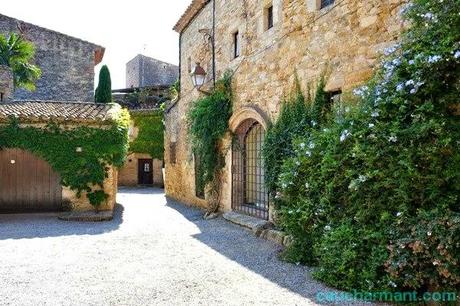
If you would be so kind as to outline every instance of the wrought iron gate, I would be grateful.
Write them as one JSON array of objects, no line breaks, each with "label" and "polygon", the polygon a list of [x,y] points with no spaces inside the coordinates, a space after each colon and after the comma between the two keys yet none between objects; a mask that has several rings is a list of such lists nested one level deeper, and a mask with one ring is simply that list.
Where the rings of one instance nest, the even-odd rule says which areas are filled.
[{"label": "wrought iron gate", "polygon": [[232,209],[249,215],[268,220],[269,216],[269,198],[264,179],[265,175],[262,156],[261,154],[265,133],[264,128],[257,122],[253,120],[246,120],[238,129],[233,143],[232,158]]}]

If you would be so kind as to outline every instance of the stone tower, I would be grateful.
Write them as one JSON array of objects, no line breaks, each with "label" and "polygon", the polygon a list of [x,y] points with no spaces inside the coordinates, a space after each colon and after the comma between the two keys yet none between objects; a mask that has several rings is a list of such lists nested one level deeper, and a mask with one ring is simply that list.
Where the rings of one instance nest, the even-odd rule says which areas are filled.
[{"label": "stone tower", "polygon": [[11,101],[14,90],[13,80],[13,76],[12,72],[10,68],[6,66],[0,65],[0,103],[8,102]]}]

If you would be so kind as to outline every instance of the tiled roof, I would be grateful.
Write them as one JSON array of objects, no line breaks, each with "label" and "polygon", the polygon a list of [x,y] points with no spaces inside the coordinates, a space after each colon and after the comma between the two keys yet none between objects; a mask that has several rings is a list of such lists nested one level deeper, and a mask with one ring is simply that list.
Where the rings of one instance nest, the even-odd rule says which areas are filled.
[{"label": "tiled roof", "polygon": [[114,119],[120,108],[120,106],[116,104],[87,103],[81,102],[38,101],[14,101],[16,102],[0,103],[0,121],[5,121],[11,117],[15,117],[27,121],[43,121],[47,120],[66,121],[78,121],[101,122],[110,121]]},{"label": "tiled roof", "polygon": [[179,33],[181,33],[188,25],[191,21],[201,10],[206,4],[210,2],[210,0],[192,0],[191,4],[188,7],[176,24],[173,29],[174,30]]}]

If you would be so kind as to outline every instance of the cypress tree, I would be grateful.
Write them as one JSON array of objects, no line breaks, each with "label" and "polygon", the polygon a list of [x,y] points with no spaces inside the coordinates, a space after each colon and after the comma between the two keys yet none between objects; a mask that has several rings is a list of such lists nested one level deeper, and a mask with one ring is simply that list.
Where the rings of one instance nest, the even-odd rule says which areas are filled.
[{"label": "cypress tree", "polygon": [[110,73],[108,68],[105,64],[101,69],[99,75],[99,80],[98,85],[95,92],[95,102],[100,103],[108,103],[112,102],[111,81]]}]

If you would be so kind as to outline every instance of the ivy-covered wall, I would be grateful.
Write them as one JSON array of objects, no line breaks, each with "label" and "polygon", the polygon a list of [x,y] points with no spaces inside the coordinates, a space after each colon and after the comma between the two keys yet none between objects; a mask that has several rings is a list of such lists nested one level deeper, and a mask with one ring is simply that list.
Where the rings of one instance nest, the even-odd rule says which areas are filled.
[{"label": "ivy-covered wall", "polygon": [[132,153],[147,153],[154,159],[163,160],[164,152],[164,134],[163,111],[159,110],[153,110],[155,111],[143,112],[131,112],[131,117],[134,123],[134,127],[138,129],[138,133],[134,140],[130,144],[129,151]]},{"label": "ivy-covered wall", "polygon": [[26,150],[47,161],[51,166],[61,177],[63,186],[75,193],[77,198],[85,197],[93,207],[99,208],[106,202],[110,195],[104,189],[107,178],[116,179],[116,174],[112,168],[122,166],[128,150],[128,135],[129,113],[121,109],[115,119],[103,123],[91,122],[67,122],[51,121],[29,122],[12,118],[0,125],[0,149],[7,148],[17,148]]}]

